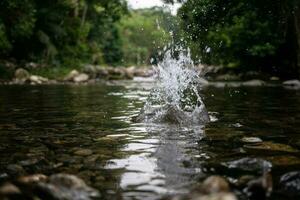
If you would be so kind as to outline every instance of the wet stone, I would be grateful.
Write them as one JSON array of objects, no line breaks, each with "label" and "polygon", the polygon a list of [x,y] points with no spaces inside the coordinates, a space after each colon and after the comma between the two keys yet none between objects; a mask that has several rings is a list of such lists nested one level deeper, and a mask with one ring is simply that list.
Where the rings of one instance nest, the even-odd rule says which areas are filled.
[{"label": "wet stone", "polygon": [[212,193],[229,192],[230,188],[228,183],[227,180],[222,177],[218,176],[210,176],[204,181],[201,187],[204,192],[209,194]]},{"label": "wet stone", "polygon": [[23,167],[19,165],[15,164],[11,164],[7,166],[8,173],[11,175],[15,176],[19,176],[26,173],[25,172],[25,171]]},{"label": "wet stone", "polygon": [[248,143],[258,143],[263,142],[262,139],[261,139],[257,137],[244,137],[240,140],[243,142]]},{"label": "wet stone", "polygon": [[75,151],[74,154],[80,156],[88,156],[93,154],[93,151],[89,149],[82,149]]},{"label": "wet stone", "polygon": [[237,160],[224,163],[222,165],[228,168],[229,169],[239,170],[241,171],[257,173],[263,173],[271,170],[272,166],[272,164],[268,161],[258,158],[251,158],[245,157],[247,158],[244,158]]},{"label": "wet stone", "polygon": [[13,184],[9,183],[6,183],[0,187],[0,197],[5,196],[9,196],[19,194],[21,194],[21,192],[19,188]]},{"label": "wet stone", "polygon": [[272,151],[278,151],[292,153],[296,153],[300,151],[290,146],[285,144],[275,143],[267,141],[268,142],[262,142],[257,144],[249,145],[244,145],[245,148],[251,150],[255,150]]},{"label": "wet stone", "polygon": [[270,196],[273,189],[273,182],[272,177],[270,173],[267,173],[262,176],[256,179],[251,180],[247,183],[247,187],[243,190],[244,192],[249,198],[250,199],[256,200],[257,199],[265,199]]},{"label": "wet stone", "polygon": [[286,194],[293,196],[299,196],[300,198],[300,171],[294,171],[285,174],[281,176],[280,181],[280,187],[282,191]]}]

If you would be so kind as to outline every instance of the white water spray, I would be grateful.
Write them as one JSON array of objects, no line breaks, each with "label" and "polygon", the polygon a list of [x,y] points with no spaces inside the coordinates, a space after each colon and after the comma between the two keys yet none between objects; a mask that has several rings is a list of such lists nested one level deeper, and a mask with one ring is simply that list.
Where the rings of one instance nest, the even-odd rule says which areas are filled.
[{"label": "white water spray", "polygon": [[[184,125],[196,125],[203,124],[209,121],[209,117],[199,93],[202,85],[200,80],[202,79],[199,74],[195,69],[189,50],[185,51],[181,48],[176,48],[174,51],[170,50],[167,51],[162,61],[155,67],[157,83],[150,95],[141,112],[137,119],[138,121],[147,122],[174,123]],[[178,56],[174,56],[174,52],[179,52]]]}]

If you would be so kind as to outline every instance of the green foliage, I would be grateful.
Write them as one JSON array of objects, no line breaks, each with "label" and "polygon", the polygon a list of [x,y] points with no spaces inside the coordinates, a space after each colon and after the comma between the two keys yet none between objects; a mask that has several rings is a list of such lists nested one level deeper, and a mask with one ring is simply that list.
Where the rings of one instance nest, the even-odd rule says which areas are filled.
[{"label": "green foliage", "polygon": [[200,0],[188,0],[183,5],[178,14],[182,20],[182,28],[195,56],[199,58],[203,63],[233,67],[240,67],[245,70],[261,70],[272,71],[275,65],[277,71],[284,61],[290,62],[290,67],[294,61],[289,57],[281,55],[285,50],[295,48],[287,45],[287,40],[292,39],[287,37],[289,31],[288,27],[293,24],[291,18],[295,12],[299,12],[299,1],[271,0]]},{"label": "green foliage", "polygon": [[169,32],[173,29],[172,24],[174,24],[175,18],[174,16],[160,8],[153,8],[151,9],[144,9],[133,11],[130,16],[124,18],[120,21],[119,25],[119,29],[122,37],[124,57],[124,63],[136,65],[146,65],[150,64],[151,58],[156,58],[158,54],[171,40]]},{"label": "green foliage", "polygon": [[127,13],[127,4],[122,0],[26,0],[22,1],[18,0],[2,0],[0,3],[0,58],[4,59],[15,58],[20,61],[22,60],[40,62],[58,66],[63,65],[74,67],[80,63],[86,62],[93,63],[106,62],[110,64],[118,63],[122,59],[121,44],[116,23],[123,15]]}]

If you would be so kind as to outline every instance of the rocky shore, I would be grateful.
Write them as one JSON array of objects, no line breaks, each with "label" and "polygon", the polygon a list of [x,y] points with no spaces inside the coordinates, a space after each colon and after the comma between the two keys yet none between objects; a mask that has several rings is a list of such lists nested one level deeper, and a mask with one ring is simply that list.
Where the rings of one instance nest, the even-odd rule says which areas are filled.
[{"label": "rocky shore", "polygon": [[[29,84],[33,85],[46,84],[80,84],[95,83],[100,81],[115,80],[130,80],[135,78],[133,77],[150,77],[154,75],[154,70],[150,67],[142,67],[144,68],[136,67],[105,67],[94,65],[86,65],[81,71],[75,70],[77,69],[71,70],[64,78],[51,79],[30,73],[28,70],[21,68],[17,68],[14,73],[14,78],[9,81],[0,81],[0,83],[5,85],[22,84]],[[277,77],[270,77],[263,79],[258,79],[256,75],[252,75],[256,73],[251,73],[243,78],[242,75],[225,74],[221,74],[213,68],[206,68],[203,66],[199,66],[195,68],[200,72],[198,73],[206,74],[205,78],[200,78],[200,81],[203,86],[210,86],[223,88],[224,87],[249,87],[272,86],[281,86],[288,89],[299,90],[300,88],[300,80],[290,80],[282,81]]]}]

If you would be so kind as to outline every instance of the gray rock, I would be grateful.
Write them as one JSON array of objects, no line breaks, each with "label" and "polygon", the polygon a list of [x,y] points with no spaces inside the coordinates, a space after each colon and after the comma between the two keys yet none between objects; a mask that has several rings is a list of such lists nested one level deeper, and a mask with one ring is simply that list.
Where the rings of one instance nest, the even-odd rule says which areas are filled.
[{"label": "gray rock", "polygon": [[244,137],[240,140],[243,142],[248,143],[258,143],[263,142],[262,139],[261,139],[257,137]]},{"label": "gray rock", "polygon": [[63,200],[89,200],[96,197],[99,197],[100,195],[98,191],[86,185],[84,181],[73,175],[63,174],[58,174],[50,176],[48,182],[44,182],[38,183],[37,188],[40,197],[46,197],[44,196],[51,197],[48,199]]},{"label": "gray rock", "polygon": [[283,85],[288,88],[291,89],[300,89],[300,81],[298,80],[290,80],[283,82]]},{"label": "gray rock", "polygon": [[258,158],[250,158],[246,157],[248,158],[244,158],[237,160],[224,163],[222,165],[227,167],[230,169],[238,170],[248,172],[254,172],[262,174],[271,170],[272,166],[272,164],[268,161]]},{"label": "gray rock", "polygon": [[283,192],[291,196],[300,196],[300,171],[294,171],[285,174],[281,176],[280,181],[280,187]]}]

